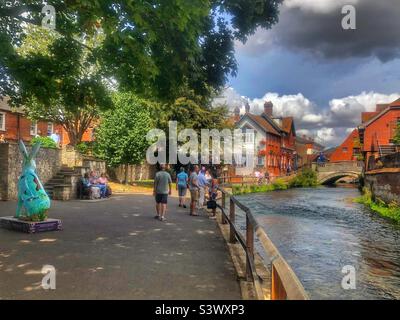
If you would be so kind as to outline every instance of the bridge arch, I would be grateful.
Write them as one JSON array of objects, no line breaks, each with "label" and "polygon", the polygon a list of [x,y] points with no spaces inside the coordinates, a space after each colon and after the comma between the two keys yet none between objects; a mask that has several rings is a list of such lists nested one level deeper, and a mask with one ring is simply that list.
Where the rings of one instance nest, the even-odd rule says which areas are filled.
[{"label": "bridge arch", "polygon": [[360,173],[359,172],[351,171],[343,171],[339,172],[334,172],[324,175],[318,174],[318,182],[321,184],[330,185],[328,184],[333,184],[340,179],[346,177],[352,177],[356,179],[358,179],[360,175]]}]

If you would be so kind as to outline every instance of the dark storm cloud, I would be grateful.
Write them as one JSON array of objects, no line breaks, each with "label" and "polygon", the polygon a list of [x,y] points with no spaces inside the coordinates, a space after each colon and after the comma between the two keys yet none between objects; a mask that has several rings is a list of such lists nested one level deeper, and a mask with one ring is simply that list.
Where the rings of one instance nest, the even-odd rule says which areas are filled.
[{"label": "dark storm cloud", "polygon": [[251,41],[243,48],[247,53],[258,55],[275,45],[287,48],[293,51],[300,50],[308,51],[316,55],[329,59],[338,59],[375,56],[384,62],[400,57],[400,0],[360,0],[355,5],[357,16],[357,30],[343,30],[341,22],[344,15],[341,12],[341,6],[327,12],[308,10],[299,6],[290,8],[284,5],[281,12],[279,24],[269,31],[259,31]]}]

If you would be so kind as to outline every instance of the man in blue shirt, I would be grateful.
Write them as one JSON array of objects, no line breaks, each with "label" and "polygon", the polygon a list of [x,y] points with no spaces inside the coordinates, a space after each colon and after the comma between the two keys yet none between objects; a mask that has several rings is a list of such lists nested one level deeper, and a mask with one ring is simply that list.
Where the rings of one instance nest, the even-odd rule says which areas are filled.
[{"label": "man in blue shirt", "polygon": [[177,188],[179,196],[179,207],[187,208],[186,207],[185,202],[186,192],[187,194],[188,180],[188,176],[183,167],[180,168],[180,173],[177,174],[176,188]]}]

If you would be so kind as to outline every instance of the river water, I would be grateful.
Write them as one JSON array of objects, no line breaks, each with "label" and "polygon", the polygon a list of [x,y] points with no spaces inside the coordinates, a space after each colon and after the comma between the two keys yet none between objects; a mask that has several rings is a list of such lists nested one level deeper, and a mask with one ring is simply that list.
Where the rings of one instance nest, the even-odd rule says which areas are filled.
[{"label": "river water", "polygon": [[[360,195],[356,188],[332,188],[322,187],[309,189],[293,189],[289,190],[238,196],[238,200],[250,208],[271,239],[297,275],[305,288],[311,299],[400,299],[400,226],[378,216],[360,204],[355,203],[351,200]],[[344,274],[341,269],[347,265],[354,266],[356,274],[356,289],[344,290],[341,285]],[[243,217],[237,220],[243,229]]]}]

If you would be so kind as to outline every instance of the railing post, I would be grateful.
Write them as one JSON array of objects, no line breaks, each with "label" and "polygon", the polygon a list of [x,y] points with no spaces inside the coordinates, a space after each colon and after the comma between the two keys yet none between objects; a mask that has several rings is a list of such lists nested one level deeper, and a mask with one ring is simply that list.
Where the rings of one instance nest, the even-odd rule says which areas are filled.
[{"label": "railing post", "polygon": [[[250,221],[248,216],[246,212],[246,241],[247,253],[250,260],[254,261],[254,231],[253,226]],[[246,259],[246,273],[247,281],[252,281],[252,274],[251,267],[248,261]]]},{"label": "railing post", "polygon": [[[235,221],[235,204],[231,196],[230,201],[230,213],[229,218],[232,224],[234,225]],[[235,243],[236,241],[235,231],[234,226],[230,225],[230,243]]]},{"label": "railing post", "polygon": [[226,204],[226,196],[225,192],[222,192],[222,205],[223,211],[221,213],[221,224],[226,224],[227,222],[225,217],[225,213],[223,212],[225,212]]}]

